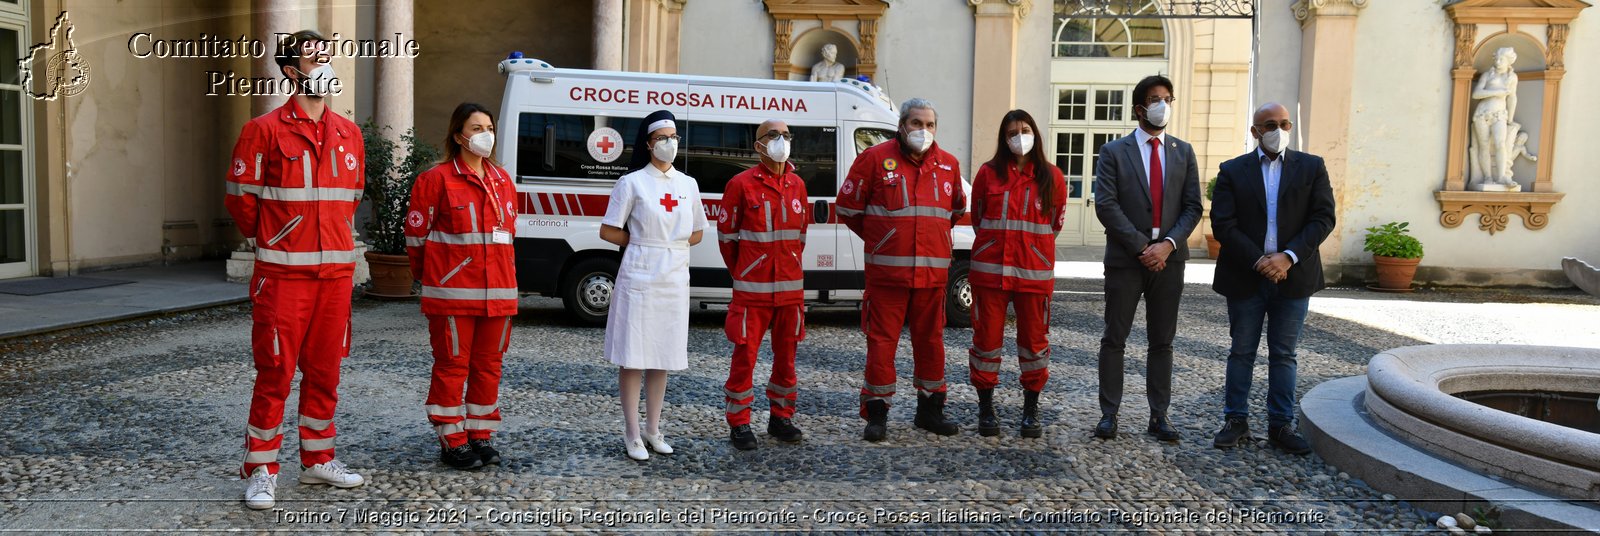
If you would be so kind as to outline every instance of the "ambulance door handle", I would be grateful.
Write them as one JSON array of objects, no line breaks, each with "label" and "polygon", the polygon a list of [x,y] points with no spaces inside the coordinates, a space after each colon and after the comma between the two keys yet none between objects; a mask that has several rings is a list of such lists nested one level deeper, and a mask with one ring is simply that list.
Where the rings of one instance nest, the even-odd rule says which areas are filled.
[{"label": "ambulance door handle", "polygon": [[545,140],[543,168],[546,171],[554,171],[556,168],[555,164],[556,144],[556,126],[552,123],[546,123],[544,131],[544,142]]},{"label": "ambulance door handle", "polygon": [[813,216],[814,214],[814,222],[818,224],[826,224],[829,220],[829,203],[825,200],[818,200],[814,202]]}]

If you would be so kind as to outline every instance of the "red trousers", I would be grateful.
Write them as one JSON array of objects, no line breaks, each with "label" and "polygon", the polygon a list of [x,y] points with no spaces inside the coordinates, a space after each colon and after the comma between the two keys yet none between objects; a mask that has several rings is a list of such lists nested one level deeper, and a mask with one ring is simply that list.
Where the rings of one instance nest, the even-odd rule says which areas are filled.
[{"label": "red trousers", "polygon": [[945,355],[943,332],[945,325],[945,288],[914,288],[870,286],[864,292],[863,327],[867,341],[865,384],[861,391],[861,416],[866,419],[866,403],[871,400],[890,402],[895,392],[896,374],[894,361],[902,329],[909,323],[913,353],[913,383],[918,392],[941,393],[947,391],[944,379]]},{"label": "red trousers", "polygon": [[497,402],[501,378],[503,354],[509,342],[512,317],[427,315],[434,362],[425,410],[443,446],[457,447],[472,439],[487,439],[499,427],[501,416]]},{"label": "red trousers", "polygon": [[793,418],[797,396],[797,378],[795,366],[796,344],[805,337],[802,304],[771,307],[730,304],[725,326],[727,337],[734,345],[729,376],[725,384],[726,418],[730,426],[747,425],[750,421],[750,406],[754,400],[753,372],[763,335],[770,329],[773,364],[770,378],[765,391],[772,417]]},{"label": "red trousers", "polygon": [[1020,382],[1025,390],[1041,391],[1049,378],[1048,366],[1050,351],[1046,336],[1048,331],[1050,294],[1016,292],[988,287],[974,286],[974,306],[972,311],[973,347],[969,351],[970,382],[976,389],[994,389],[998,383],[997,374],[1000,368],[1007,304],[1012,305],[1017,317],[1017,336],[1019,355]]},{"label": "red trousers", "polygon": [[280,469],[276,458],[282,442],[284,406],[297,368],[301,373],[298,428],[300,462],[305,467],[333,460],[336,430],[333,424],[341,362],[349,353],[352,278],[348,276],[329,279],[296,279],[255,276],[251,282],[252,316],[252,351],[256,376],[248,418],[241,477],[246,477],[258,467],[265,466],[275,475]]}]

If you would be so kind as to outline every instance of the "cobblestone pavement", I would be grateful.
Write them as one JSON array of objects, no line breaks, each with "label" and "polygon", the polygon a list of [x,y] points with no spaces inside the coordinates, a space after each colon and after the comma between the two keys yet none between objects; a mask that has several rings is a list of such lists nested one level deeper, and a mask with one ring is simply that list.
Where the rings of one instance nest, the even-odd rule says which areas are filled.
[{"label": "cobblestone pavement", "polygon": [[[623,457],[614,369],[601,358],[603,330],[570,325],[555,300],[526,299],[506,360],[501,403],[507,420],[496,442],[508,459],[501,466],[463,473],[442,467],[422,408],[430,365],[425,325],[414,303],[357,302],[354,353],[345,363],[338,418],[340,458],[369,479],[368,486],[345,490],[297,485],[294,449],[286,449],[277,510],[249,511],[239,502],[243,483],[236,477],[252,374],[248,352],[248,309],[235,307],[9,342],[0,351],[0,522],[3,530],[238,529],[261,531],[424,529],[453,531],[639,529],[875,529],[1020,531],[1091,530],[1354,532],[1429,532],[1424,509],[1378,492],[1316,458],[1284,455],[1259,442],[1224,452],[1211,448],[1210,437],[1218,425],[1228,331],[1222,299],[1201,285],[1187,288],[1176,346],[1173,420],[1185,436],[1179,444],[1162,444],[1143,434],[1143,352],[1130,352],[1122,436],[1107,442],[1089,436],[1097,417],[1095,359],[1102,322],[1099,280],[1063,280],[1052,306],[1053,373],[1044,397],[1045,438],[1027,441],[1016,434],[1021,402],[1015,359],[1007,358],[997,399],[1005,432],[996,439],[975,435],[975,392],[967,383],[968,329],[946,331],[949,417],[963,424],[962,435],[943,439],[912,428],[909,343],[901,341],[901,382],[887,442],[862,442],[856,401],[865,353],[853,310],[813,311],[799,360],[801,387],[797,423],[807,434],[800,446],[775,443],[759,431],[760,449],[741,453],[727,444],[721,393],[729,349],[718,310],[693,314],[689,370],[671,375],[664,431],[679,452],[638,464]],[[1572,292],[1430,293],[1398,297],[1357,290],[1330,290],[1317,297],[1300,345],[1300,392],[1328,379],[1361,374],[1368,357],[1383,349],[1426,342],[1512,342],[1597,345],[1600,301]],[[1257,368],[1254,424],[1262,435],[1264,356]],[[1129,348],[1142,347],[1144,331],[1136,326]],[[771,360],[764,354],[756,376],[762,382]],[[755,429],[764,432],[765,411],[755,412]]]}]

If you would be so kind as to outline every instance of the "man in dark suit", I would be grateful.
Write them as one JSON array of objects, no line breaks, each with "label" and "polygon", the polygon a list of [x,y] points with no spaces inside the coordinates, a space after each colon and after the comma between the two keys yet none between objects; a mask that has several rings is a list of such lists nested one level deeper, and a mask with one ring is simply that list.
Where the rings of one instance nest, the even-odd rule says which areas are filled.
[{"label": "man in dark suit", "polygon": [[1257,350],[1266,319],[1268,346],[1268,379],[1267,402],[1269,442],[1288,453],[1306,454],[1311,448],[1293,427],[1296,390],[1296,342],[1307,314],[1310,295],[1325,287],[1319,247],[1335,224],[1335,204],[1328,174],[1320,156],[1286,150],[1292,125],[1286,107],[1270,102],[1255,112],[1251,131],[1258,141],[1258,149],[1222,164],[1213,196],[1212,225],[1221,247],[1212,288],[1226,297],[1232,342],[1226,369],[1224,412],[1225,424],[1213,440],[1217,448],[1231,448],[1248,435],[1248,397]]},{"label": "man in dark suit", "polygon": [[1148,345],[1146,379],[1147,398],[1151,412],[1147,432],[1164,441],[1177,441],[1180,435],[1166,417],[1171,397],[1172,348],[1183,282],[1184,264],[1188,256],[1187,241],[1202,213],[1196,158],[1191,145],[1164,132],[1172,115],[1172,81],[1162,76],[1149,76],[1139,82],[1133,90],[1133,111],[1140,125],[1133,133],[1103,145],[1097,157],[1094,186],[1096,213],[1108,236],[1104,258],[1106,307],[1105,326],[1098,357],[1099,395],[1102,418],[1094,431],[1096,438],[1115,438],[1122,394],[1125,345],[1141,296],[1146,306]]}]

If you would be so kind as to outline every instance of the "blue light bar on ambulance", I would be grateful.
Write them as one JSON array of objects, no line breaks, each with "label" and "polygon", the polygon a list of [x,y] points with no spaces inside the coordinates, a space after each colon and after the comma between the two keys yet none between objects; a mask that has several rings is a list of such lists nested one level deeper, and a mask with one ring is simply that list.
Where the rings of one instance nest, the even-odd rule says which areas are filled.
[{"label": "blue light bar on ambulance", "polygon": [[522,52],[518,51],[514,51],[509,54],[507,59],[501,61],[498,65],[498,71],[502,74],[508,74],[513,72],[553,70],[553,66],[541,60],[530,58],[525,58]]},{"label": "blue light bar on ambulance", "polygon": [[881,88],[870,83],[861,80],[849,78],[841,78],[836,82],[853,86],[864,91],[874,97],[887,104],[892,112],[898,112],[896,105]]}]

